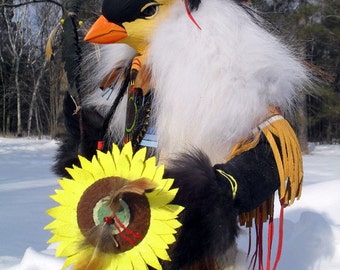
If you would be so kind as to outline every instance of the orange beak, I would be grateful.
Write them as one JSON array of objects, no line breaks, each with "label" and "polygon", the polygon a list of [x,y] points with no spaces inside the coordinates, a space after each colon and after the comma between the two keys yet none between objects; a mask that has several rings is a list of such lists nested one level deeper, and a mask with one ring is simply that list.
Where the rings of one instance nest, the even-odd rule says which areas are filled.
[{"label": "orange beak", "polygon": [[84,39],[89,42],[96,43],[105,44],[109,44],[114,43],[126,37],[127,37],[127,33],[125,29],[122,27],[116,24],[109,22],[102,14],[95,22],[89,30]]}]

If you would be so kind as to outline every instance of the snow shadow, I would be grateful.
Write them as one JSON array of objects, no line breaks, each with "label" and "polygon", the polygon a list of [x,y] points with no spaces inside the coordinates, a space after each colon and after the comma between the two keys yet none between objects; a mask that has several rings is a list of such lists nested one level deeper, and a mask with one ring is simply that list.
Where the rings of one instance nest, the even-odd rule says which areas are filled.
[{"label": "snow shadow", "polygon": [[318,265],[324,260],[331,260],[335,253],[335,245],[333,232],[329,221],[321,214],[309,210],[301,212],[300,219],[296,222],[285,219],[283,250],[282,255],[278,269],[303,270],[314,269],[318,269]]}]

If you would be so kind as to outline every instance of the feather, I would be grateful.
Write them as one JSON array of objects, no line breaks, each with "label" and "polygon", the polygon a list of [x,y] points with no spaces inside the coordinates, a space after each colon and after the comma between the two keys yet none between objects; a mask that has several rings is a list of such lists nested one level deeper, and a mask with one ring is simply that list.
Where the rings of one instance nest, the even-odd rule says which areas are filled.
[{"label": "feather", "polygon": [[155,184],[147,179],[143,178],[142,179],[138,179],[134,181],[128,182],[127,182],[121,187],[117,190],[114,190],[111,195],[110,193],[110,198],[108,204],[110,207],[113,213],[117,212],[120,206],[120,199],[123,197],[124,193],[134,193],[139,195],[143,195],[147,190],[151,190],[157,187]]},{"label": "feather", "polygon": [[103,268],[103,264],[102,259],[100,255],[101,255],[100,253],[98,254],[94,253],[89,259],[90,260],[78,260],[75,264],[72,269],[75,270],[85,270],[83,269],[90,270],[102,270]]},{"label": "feather", "polygon": [[57,26],[54,27],[49,36],[47,40],[45,52],[45,56],[48,61],[53,60],[55,53],[55,48],[58,47],[59,44],[57,43],[61,43],[61,36],[60,32],[62,28],[62,27],[61,23],[58,23]]}]

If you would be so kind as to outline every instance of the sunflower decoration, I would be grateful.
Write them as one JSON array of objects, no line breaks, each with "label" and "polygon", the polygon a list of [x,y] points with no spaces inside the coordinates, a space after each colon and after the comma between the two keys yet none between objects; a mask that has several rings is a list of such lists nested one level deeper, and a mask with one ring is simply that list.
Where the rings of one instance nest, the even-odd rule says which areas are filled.
[{"label": "sunflower decoration", "polygon": [[121,151],[114,144],[111,152],[104,153],[100,151],[90,161],[80,156],[80,167],[75,166],[67,169],[72,179],[63,178],[58,181],[62,189],[58,190],[50,197],[60,205],[46,211],[54,220],[44,228],[51,231],[53,235],[48,243],[59,242],[56,252],[56,257],[66,257],[63,269],[71,265],[77,270],[89,269],[94,270],[114,269],[121,270],[135,269],[162,268],[159,260],[170,260],[167,250],[170,244],[174,243],[176,231],[181,225],[177,218],[183,207],[171,203],[177,193],[177,189],[171,189],[174,179],[163,179],[164,166],[157,166],[155,157],[145,159],[146,149],[142,149],[133,154],[132,146],[128,142]]}]

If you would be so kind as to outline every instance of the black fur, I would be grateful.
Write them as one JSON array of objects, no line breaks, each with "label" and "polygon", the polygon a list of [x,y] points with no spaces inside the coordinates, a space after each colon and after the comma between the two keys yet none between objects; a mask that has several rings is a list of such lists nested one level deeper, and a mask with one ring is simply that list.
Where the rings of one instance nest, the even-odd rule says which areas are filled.
[{"label": "black fur", "polygon": [[[200,0],[186,0],[188,3],[189,9],[190,11],[194,11],[198,9],[202,1]],[[237,3],[240,4],[244,1],[242,0],[233,0]]]},{"label": "black fur", "polygon": [[[272,149],[263,135],[261,135],[260,141],[256,147],[237,156],[225,164],[220,164],[213,166],[217,169],[221,169],[231,175],[237,180],[238,186],[235,202],[235,206],[240,213],[250,211],[258,207],[265,201],[279,188],[280,182],[276,163],[273,154]],[[217,174],[218,179],[228,185],[230,184],[227,182],[221,174]]]},{"label": "black fur", "polygon": [[233,206],[233,202],[230,187],[220,186],[216,180],[215,171],[211,165],[208,156],[197,150],[193,152],[184,154],[180,157],[172,162],[170,167],[165,171],[165,177],[170,177],[175,179],[174,186],[180,188],[173,202],[186,207],[180,217],[182,225],[175,244],[171,251],[171,263],[165,265],[165,269],[179,269],[193,265],[201,261],[210,261],[219,255],[224,254],[235,241],[238,233],[237,216],[237,212]]},{"label": "black fur", "polygon": [[73,96],[76,96],[78,89],[79,89],[80,75],[79,69],[81,61],[81,49],[79,45],[79,41],[77,29],[77,17],[74,15],[66,16],[63,26],[62,52],[62,59],[64,63],[64,68],[66,72],[68,83]]},{"label": "black fur", "polygon": [[104,120],[95,110],[87,109],[88,110],[83,109],[76,114],[74,114],[75,109],[75,105],[69,93],[66,93],[64,100],[63,107],[64,124],[66,129],[66,134],[63,134],[60,143],[52,169],[57,175],[66,177],[69,176],[65,169],[67,167],[72,167],[72,164],[79,165],[78,154],[90,159],[96,154],[97,142],[102,139],[104,134],[103,125]]},{"label": "black fur", "polygon": [[[65,168],[73,165],[79,165],[78,154],[90,159],[96,154],[97,145],[98,141],[104,141],[104,146],[103,151],[111,150],[111,143],[118,143],[111,140],[104,140],[106,132],[109,127],[110,122],[116,111],[117,106],[121,101],[126,90],[130,79],[130,65],[124,69],[124,81],[118,91],[119,91],[109,111],[105,117],[101,116],[97,111],[96,108],[90,107],[81,107],[81,110],[76,114],[74,114],[76,108],[69,92],[66,93],[63,105],[63,113],[64,125],[66,129],[66,134],[61,138],[61,142],[56,155],[56,161],[52,168],[55,173],[60,176],[69,176]],[[87,95],[85,93],[80,92],[80,95]]]},{"label": "black fur", "polygon": [[193,11],[198,9],[201,3],[201,0],[185,0],[189,3],[188,4],[190,11]]},{"label": "black fur", "polygon": [[[197,262],[210,262],[215,258],[225,253],[235,241],[238,233],[237,215],[255,209],[265,201],[278,189],[280,183],[276,163],[271,148],[263,135],[256,147],[237,156],[225,163],[212,166],[207,156],[198,150],[181,155],[178,159],[172,161],[164,176],[175,178],[174,187],[180,188],[173,202],[186,207],[180,217],[183,225],[179,231],[177,241],[172,248],[170,256],[172,260],[171,263],[165,264],[165,269],[219,269],[212,265],[197,268],[187,267],[193,265],[197,266]],[[237,182],[237,189],[236,198],[232,198],[231,184],[217,169],[222,170],[233,177]]]}]

